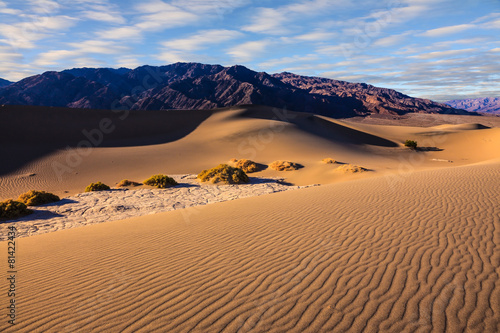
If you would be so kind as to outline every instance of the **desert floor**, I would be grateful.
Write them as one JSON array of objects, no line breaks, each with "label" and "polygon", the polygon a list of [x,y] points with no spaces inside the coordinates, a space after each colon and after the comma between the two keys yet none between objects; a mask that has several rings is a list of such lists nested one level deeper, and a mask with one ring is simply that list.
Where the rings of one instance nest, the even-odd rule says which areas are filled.
[{"label": "desert floor", "polygon": [[[140,181],[156,173],[192,175],[233,158],[248,158],[265,165],[279,159],[302,163],[303,169],[281,172],[268,169],[251,175],[259,179],[285,178],[288,183],[305,187],[242,198],[232,192],[222,200],[175,207],[176,210],[17,238],[17,324],[11,328],[6,319],[0,321],[0,330],[8,332],[337,332],[349,331],[388,332],[500,332],[500,117],[477,117],[412,115],[397,120],[386,118],[340,120],[260,107],[242,107],[205,113],[196,111],[145,113],[133,112],[123,121],[118,114],[95,110],[24,109],[0,108],[0,115],[15,125],[2,129],[0,153],[11,158],[0,167],[0,199],[13,198],[30,189],[46,190],[75,201],[88,183],[98,181],[113,185],[125,178]],[[74,148],[87,139],[81,132],[98,127],[104,117],[116,128],[103,134],[103,142],[90,150]],[[336,171],[344,163],[360,165],[370,171],[353,174]],[[411,151],[401,144],[407,139],[417,140],[423,151]],[[0,242],[2,257],[7,254],[7,241]],[[330,156],[339,164],[325,164],[320,161]],[[7,272],[7,260],[1,260],[0,271]],[[147,195],[135,200],[148,202]],[[50,215],[43,223],[52,224]],[[152,191],[145,186],[138,191]]]}]

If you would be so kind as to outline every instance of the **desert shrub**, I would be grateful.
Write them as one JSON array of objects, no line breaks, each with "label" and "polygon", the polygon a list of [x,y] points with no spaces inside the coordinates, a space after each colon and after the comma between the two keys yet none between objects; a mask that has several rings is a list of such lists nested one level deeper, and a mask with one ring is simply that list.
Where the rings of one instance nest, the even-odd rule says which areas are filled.
[{"label": "desert shrub", "polygon": [[19,196],[18,201],[25,203],[28,206],[36,206],[50,203],[60,201],[60,198],[54,194],[43,191],[37,191],[33,190],[28,192],[27,192]]},{"label": "desert shrub", "polygon": [[28,209],[25,203],[10,199],[0,203],[0,218],[12,219],[28,215],[32,213],[32,211]]},{"label": "desert shrub", "polygon": [[99,181],[100,182],[95,183],[91,183],[90,185],[86,187],[85,192],[100,191],[110,190],[110,187],[106,185]]},{"label": "desert shrub", "polygon": [[172,178],[168,176],[160,174],[156,175],[153,175],[148,179],[143,182],[146,185],[154,186],[158,188],[166,188],[177,185],[179,184]]},{"label": "desert shrub", "polygon": [[411,149],[416,149],[417,147],[417,142],[413,140],[406,140],[404,144],[405,146],[410,148]]},{"label": "desert shrub", "polygon": [[118,187],[139,186],[142,184],[140,183],[126,179],[125,179],[121,181],[117,184],[117,188]]},{"label": "desert shrub", "polygon": [[241,169],[232,167],[226,164],[221,164],[216,167],[211,169],[204,170],[198,175],[198,179],[203,182],[211,181],[213,183],[220,183],[233,184],[248,183],[249,179],[245,172]]},{"label": "desert shrub", "polygon": [[[235,160],[235,167],[238,168],[242,169],[245,173],[251,173],[256,172],[261,170],[261,169],[258,164],[250,160],[246,159]],[[232,161],[235,159],[231,160]]]},{"label": "desert shrub", "polygon": [[279,161],[275,161],[269,165],[269,167],[275,170],[280,171],[291,171],[299,169],[301,166],[300,164],[288,161],[287,161],[277,160]]},{"label": "desert shrub", "polygon": [[348,164],[344,164],[335,169],[335,171],[339,171],[345,173],[356,173],[361,172],[368,171],[367,169],[356,165]]},{"label": "desert shrub", "polygon": [[328,164],[332,164],[336,163],[336,160],[335,160],[331,158],[324,158],[322,161],[323,163]]}]

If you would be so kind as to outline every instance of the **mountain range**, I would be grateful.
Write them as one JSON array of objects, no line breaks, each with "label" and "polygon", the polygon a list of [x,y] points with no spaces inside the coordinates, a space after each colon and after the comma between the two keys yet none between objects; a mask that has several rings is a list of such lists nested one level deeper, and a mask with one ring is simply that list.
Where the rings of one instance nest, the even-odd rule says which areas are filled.
[{"label": "mountain range", "polygon": [[9,85],[13,83],[13,82],[0,78],[0,87],[4,87]]},{"label": "mountain range", "polygon": [[394,90],[376,87],[362,83],[353,83],[323,78],[302,76],[287,72],[271,75],[264,72],[257,72],[238,65],[227,67],[194,63],[176,63],[165,66],[142,66],[134,69],[120,68],[79,68],[64,70],[60,72],[49,72],[29,77],[0,88],[0,104],[54,106],[75,108],[156,110],[161,109],[208,109],[247,104],[257,104],[303,112],[308,112],[335,117],[347,117],[360,115],[379,114],[399,115],[411,112],[463,114],[467,112],[430,100],[410,97]]},{"label": "mountain range", "polygon": [[473,112],[480,112],[496,114],[500,114],[500,98],[488,97],[483,98],[470,99],[456,100],[452,100],[444,103],[453,107]]}]

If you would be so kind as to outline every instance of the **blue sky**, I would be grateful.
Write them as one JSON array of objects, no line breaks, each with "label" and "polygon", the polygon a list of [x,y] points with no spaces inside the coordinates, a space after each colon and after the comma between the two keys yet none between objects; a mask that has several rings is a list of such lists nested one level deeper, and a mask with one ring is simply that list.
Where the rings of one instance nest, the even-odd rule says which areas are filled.
[{"label": "blue sky", "polygon": [[0,77],[13,81],[42,72],[77,67],[125,67],[134,68],[141,65],[163,65],[179,61],[229,65],[242,64],[254,70],[272,73],[288,71],[303,75],[318,76],[354,82],[364,82],[378,86],[396,89],[411,96],[429,98],[440,101],[457,98],[484,97],[500,97],[500,0],[301,0],[287,1],[265,0],[168,0],[136,1],[96,0],[0,0]]}]

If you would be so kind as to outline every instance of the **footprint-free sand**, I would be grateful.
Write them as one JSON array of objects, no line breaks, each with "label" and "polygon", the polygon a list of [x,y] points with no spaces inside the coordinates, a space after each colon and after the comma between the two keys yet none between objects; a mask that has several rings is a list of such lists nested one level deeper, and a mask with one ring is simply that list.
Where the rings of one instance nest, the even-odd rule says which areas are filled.
[{"label": "footprint-free sand", "polygon": [[[6,315],[0,322],[0,331],[15,332],[500,332],[500,131],[493,118],[455,118],[434,116],[425,118],[425,127],[419,125],[423,115],[409,119],[418,122],[399,126],[397,120],[379,125],[291,113],[287,119],[278,119],[273,110],[256,107],[241,107],[192,118],[191,130],[176,137],[158,137],[162,126],[154,126],[146,133],[135,133],[137,143],[126,145],[127,135],[118,129],[104,145],[96,148],[59,181],[50,166],[56,161],[63,163],[78,141],[73,130],[47,138],[47,151],[29,154],[28,144],[21,141],[1,148],[4,154],[10,152],[13,160],[3,166],[0,182],[1,198],[14,198],[29,189],[49,190],[65,197],[63,203],[41,207],[33,218],[24,218],[18,226],[37,223],[42,233],[16,239],[16,326],[8,325]],[[79,194],[89,182],[100,180],[112,186],[125,178],[140,181],[156,173],[193,174],[233,158],[249,158],[265,165],[277,160],[289,160],[305,166],[298,170],[280,172],[268,169],[251,175],[257,179],[283,178],[293,185],[269,181],[214,190],[219,186],[197,184],[164,190],[146,188],[119,190],[98,194]],[[82,210],[64,211],[65,204],[88,208],[88,225],[54,228],[58,219],[82,219]],[[368,171],[354,174],[334,171],[343,163],[361,166]],[[414,152],[402,146],[405,139],[416,139],[424,149]],[[37,125],[61,124],[62,119],[43,120],[41,115]],[[137,216],[111,221],[125,212],[138,212]],[[0,252],[3,259],[7,252],[7,241],[0,241]],[[164,113],[156,123],[174,121],[170,114]],[[8,300],[5,292],[0,298],[5,314]],[[7,272],[7,260],[0,261],[0,271]],[[339,163],[325,164],[323,158],[333,158]],[[136,113],[135,123],[148,120]],[[105,113],[88,114],[95,121]],[[18,147],[26,147],[25,154],[17,155]],[[294,186],[320,184],[303,189]],[[49,216],[51,210],[62,216]],[[1,227],[18,224],[10,221]],[[120,205],[119,200],[132,200]]]}]

